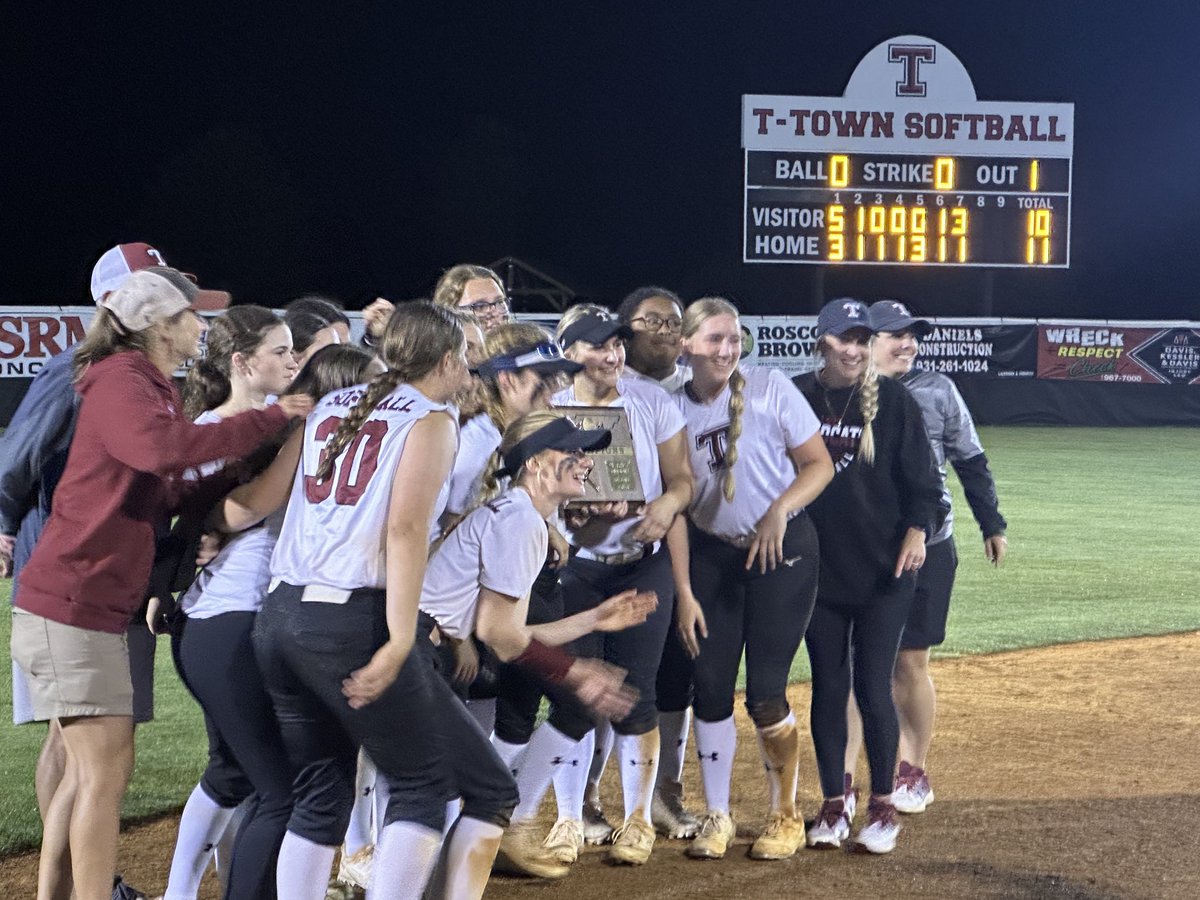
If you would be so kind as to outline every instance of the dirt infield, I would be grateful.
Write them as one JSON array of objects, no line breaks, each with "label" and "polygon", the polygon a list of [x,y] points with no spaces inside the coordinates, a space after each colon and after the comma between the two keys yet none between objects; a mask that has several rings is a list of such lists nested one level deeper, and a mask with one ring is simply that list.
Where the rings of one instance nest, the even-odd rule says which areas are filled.
[{"label": "dirt infield", "polygon": [[[896,852],[877,858],[805,851],[786,862],[753,862],[744,856],[765,812],[765,782],[747,717],[739,711],[739,752],[732,800],[739,842],[724,862],[697,862],[684,858],[682,842],[659,841],[650,864],[640,869],[609,868],[598,851],[588,851],[568,880],[551,884],[496,877],[488,889],[488,898],[596,900],[697,897],[746,900],[784,896],[923,898],[1200,898],[1200,769],[1197,765],[1200,730],[1200,633],[1084,644],[934,662],[940,698],[938,733],[929,765],[938,800],[923,816],[906,817]],[[120,857],[129,881],[147,891],[162,890],[174,840],[173,816],[126,832]],[[12,896],[33,896],[37,861],[31,853],[0,860],[0,880]],[[808,816],[818,805],[814,760],[810,748],[801,764],[801,801]],[[797,710],[807,711],[808,686],[796,686],[790,695]],[[620,809],[619,788],[606,778],[606,808]],[[700,797],[694,759],[685,774],[690,798]],[[218,897],[211,877],[201,897]]]}]

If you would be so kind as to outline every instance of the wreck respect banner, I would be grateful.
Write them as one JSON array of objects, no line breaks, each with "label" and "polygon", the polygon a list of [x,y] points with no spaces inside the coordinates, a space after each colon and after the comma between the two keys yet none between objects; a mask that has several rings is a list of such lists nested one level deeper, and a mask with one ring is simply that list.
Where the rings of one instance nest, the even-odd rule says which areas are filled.
[{"label": "wreck respect banner", "polygon": [[1162,384],[1200,384],[1200,327],[1145,327],[1145,323],[1107,324],[1069,322],[1038,325],[1038,348],[1037,377],[1041,379]]}]

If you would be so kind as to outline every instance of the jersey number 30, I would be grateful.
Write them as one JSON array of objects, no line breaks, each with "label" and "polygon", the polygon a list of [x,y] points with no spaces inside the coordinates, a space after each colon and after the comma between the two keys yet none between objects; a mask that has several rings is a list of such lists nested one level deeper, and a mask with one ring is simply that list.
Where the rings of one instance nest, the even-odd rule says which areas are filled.
[{"label": "jersey number 30", "polygon": [[[330,476],[324,480],[307,474],[304,479],[305,496],[309,502],[318,503],[325,501],[332,493],[336,504],[344,506],[357,505],[377,467],[379,454],[388,426],[387,420],[368,420],[339,457]],[[343,420],[337,416],[330,416],[318,424],[314,435],[315,441],[324,443],[334,434]],[[327,451],[322,449],[318,467],[325,461]]]}]

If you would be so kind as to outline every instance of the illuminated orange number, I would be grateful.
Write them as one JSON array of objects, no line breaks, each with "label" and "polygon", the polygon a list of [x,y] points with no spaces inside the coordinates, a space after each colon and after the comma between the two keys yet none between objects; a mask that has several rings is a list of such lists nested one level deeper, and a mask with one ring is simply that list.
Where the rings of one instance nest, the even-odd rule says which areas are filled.
[{"label": "illuminated orange number", "polygon": [[830,158],[830,185],[833,187],[847,187],[849,179],[849,164],[848,157],[844,155],[835,155]]},{"label": "illuminated orange number", "polygon": [[888,229],[890,234],[896,235],[900,235],[904,234],[906,230],[907,210],[902,206],[892,206],[889,211],[889,218]]},{"label": "illuminated orange number", "polygon": [[883,234],[886,230],[886,211],[884,207],[880,206],[871,206],[869,209],[869,218],[868,231],[872,234]]},{"label": "illuminated orange number", "polygon": [[1026,260],[1027,264],[1034,264],[1040,260],[1043,265],[1050,261],[1050,241],[1052,218],[1052,212],[1047,209],[1029,210],[1027,218],[1027,229]]},{"label": "illuminated orange number", "polygon": [[934,176],[935,182],[935,189],[940,190],[953,190],[955,186],[955,160],[952,158],[937,158],[935,162],[935,171]]}]

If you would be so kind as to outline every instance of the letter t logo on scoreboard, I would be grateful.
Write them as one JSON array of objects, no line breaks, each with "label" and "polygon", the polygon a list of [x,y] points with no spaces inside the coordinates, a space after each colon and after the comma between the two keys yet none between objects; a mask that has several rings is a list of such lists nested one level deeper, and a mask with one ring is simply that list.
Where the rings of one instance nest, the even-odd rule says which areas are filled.
[{"label": "letter t logo on scoreboard", "polygon": [[741,138],[745,153],[743,261],[846,265],[955,266],[1068,268],[1069,264],[1074,105],[1067,103],[980,102],[964,65],[946,47],[926,37],[907,35],[884,41],[862,57],[841,97],[744,95]]}]

